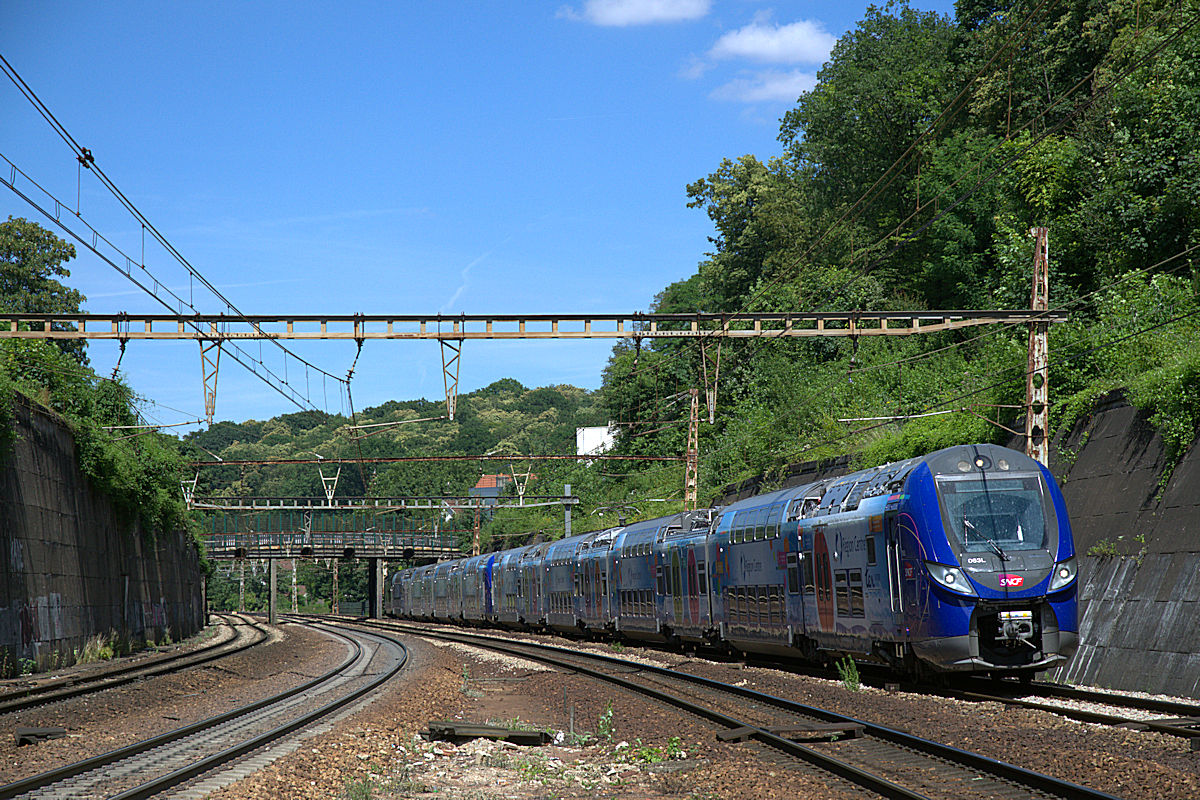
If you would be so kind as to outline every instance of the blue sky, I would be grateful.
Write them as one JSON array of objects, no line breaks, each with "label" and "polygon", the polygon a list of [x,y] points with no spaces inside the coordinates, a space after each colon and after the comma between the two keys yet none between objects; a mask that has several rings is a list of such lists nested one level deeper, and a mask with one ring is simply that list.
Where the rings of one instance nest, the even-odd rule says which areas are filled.
[{"label": "blue sky", "polygon": [[[862,18],[867,3],[733,0],[577,0],[568,3],[434,2],[347,3],[77,2],[6,0],[0,4],[0,52],[142,212],[195,267],[246,313],[579,313],[645,310],[660,289],[693,273],[713,230],[704,212],[686,208],[686,184],[712,172],[724,157],[777,155],[778,119],[811,83],[835,40]],[[92,178],[79,179],[73,154],[7,79],[0,86],[0,154],[70,206],[113,242],[135,256],[141,252],[141,229]],[[530,386],[566,383],[597,389],[612,342],[467,342],[462,355],[462,392],[511,376]],[[121,367],[154,420],[171,424],[203,414],[199,349],[193,342],[131,342]],[[431,342],[367,342],[352,388],[356,408],[443,393],[438,346]],[[162,307],[81,247],[68,283],[87,294],[89,312],[153,312]],[[262,419],[297,408],[226,358],[222,361],[216,417]],[[328,342],[294,346],[298,353],[334,374],[346,373],[354,345]],[[145,263],[164,284],[187,296],[189,283],[182,267],[151,245]],[[16,195],[0,185],[0,219],[21,216],[52,226]],[[104,375],[116,363],[116,345],[93,344],[92,363]],[[309,382],[317,406],[343,411],[334,385],[326,396]],[[916,7],[952,14],[951,0],[915,0]],[[196,293],[200,310],[221,312],[220,304]],[[267,345],[263,359],[278,372],[283,365]]]}]

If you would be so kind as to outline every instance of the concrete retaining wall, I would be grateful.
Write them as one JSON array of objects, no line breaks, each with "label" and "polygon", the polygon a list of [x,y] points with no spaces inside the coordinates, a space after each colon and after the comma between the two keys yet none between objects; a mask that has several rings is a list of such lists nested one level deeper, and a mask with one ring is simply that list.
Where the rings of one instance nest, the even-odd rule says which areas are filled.
[{"label": "concrete retaining wall", "polygon": [[58,420],[18,398],[16,406],[16,438],[10,451],[0,456],[0,669],[17,666],[20,659],[32,659],[43,668],[72,662],[72,655],[92,635],[112,633],[127,640],[161,641],[167,635],[175,639],[192,635],[203,625],[202,578],[196,550],[184,533],[168,534],[149,544],[138,529],[120,526],[108,499],[92,487],[78,467],[73,437]]},{"label": "concrete retaining wall", "polygon": [[1071,517],[1081,563],[1080,621],[1081,647],[1071,662],[1048,677],[1084,684],[1200,697],[1200,519],[1200,447],[1193,443],[1162,488],[1159,481],[1166,467],[1164,446],[1144,414],[1124,403],[1118,393],[1103,401],[1092,415],[1080,421],[1052,450],[1051,469],[1060,480]]}]

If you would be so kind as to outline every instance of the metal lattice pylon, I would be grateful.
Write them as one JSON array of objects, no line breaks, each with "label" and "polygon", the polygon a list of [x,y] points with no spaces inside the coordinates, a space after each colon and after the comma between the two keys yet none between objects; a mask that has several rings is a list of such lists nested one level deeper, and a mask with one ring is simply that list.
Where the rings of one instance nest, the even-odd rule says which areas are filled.
[{"label": "metal lattice pylon", "polygon": [[440,339],[446,401],[447,415],[450,422],[455,419],[461,350],[463,340],[454,340]]},{"label": "metal lattice pylon", "polygon": [[220,340],[200,340],[205,414],[208,424],[212,424],[215,413],[219,359],[221,348]]},{"label": "metal lattice pylon", "polygon": [[684,490],[685,510],[693,510],[697,507],[698,497],[698,431],[699,409],[699,389],[690,389],[691,398],[687,448],[685,459],[685,467]]},{"label": "metal lattice pylon", "polygon": [[[1040,463],[1047,464],[1048,456],[1048,324],[1045,320],[1030,323],[1027,378],[1026,439],[1026,453]],[[1037,227],[1029,230],[1035,241],[1031,303],[1031,310],[1042,313],[1048,309],[1048,262],[1048,230],[1044,227]]]},{"label": "metal lattice pylon", "polygon": [[[722,340],[717,340],[715,358],[710,355],[710,345],[705,343],[702,347],[702,365],[708,415],[708,421],[710,425],[715,423],[716,398],[719,379],[720,359]],[[710,361],[714,362],[710,381],[709,366]]]}]

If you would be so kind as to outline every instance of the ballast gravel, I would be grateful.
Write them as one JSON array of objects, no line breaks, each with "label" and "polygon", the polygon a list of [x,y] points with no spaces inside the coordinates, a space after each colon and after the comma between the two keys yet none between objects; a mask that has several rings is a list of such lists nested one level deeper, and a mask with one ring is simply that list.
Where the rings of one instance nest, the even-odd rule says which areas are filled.
[{"label": "ballast gravel", "polygon": [[8,783],[155,736],[299,685],[339,664],[347,656],[344,644],[296,625],[270,629],[271,639],[242,652],[184,671],[143,680],[112,689],[10,714],[0,715],[0,730],[7,732],[19,727],[64,727],[68,736],[18,748],[12,735],[0,735],[0,783]]},{"label": "ballast gravel", "polygon": [[[526,661],[458,645],[439,645],[405,636],[414,654],[414,666],[369,708],[311,746],[212,796],[226,800],[282,797],[310,798],[349,797],[479,800],[486,798],[794,798],[798,799],[862,797],[863,793],[751,743],[719,744],[709,724],[614,688]],[[704,675],[902,729],[1133,800],[1200,797],[1200,754],[1190,752],[1185,740],[1073,722],[1049,713],[868,688],[853,693],[836,680],[797,675],[771,668],[714,662],[651,649],[584,644],[579,647]],[[527,747],[481,740],[458,745],[423,740],[418,733],[435,718],[547,729],[557,737],[552,745]],[[554,644],[577,646],[555,638]]]},{"label": "ballast gravel", "polygon": [[[792,798],[806,800],[862,797],[864,793],[751,743],[721,744],[709,724],[612,687],[522,659],[405,636],[412,664],[364,709],[256,773],[209,796],[221,800],[260,798],[409,798],[462,800],[548,798]],[[1134,800],[1200,797],[1200,753],[1190,753],[1186,740],[1074,722],[1049,713],[868,688],[852,693],[837,680],[798,675],[772,668],[717,662],[653,649],[574,643],[552,638],[553,642],[736,683],[921,735]],[[82,739],[122,733],[122,739],[153,734],[170,708],[189,718],[203,716],[198,706],[226,706],[246,701],[252,690],[267,695],[299,675],[314,675],[342,657],[340,645],[290,624],[270,654],[208,671],[223,676],[190,691],[184,678],[181,686],[141,687],[121,699],[91,700],[58,718],[73,723],[75,738],[21,748],[0,742],[7,780],[83,756]],[[419,735],[430,720],[452,719],[551,730],[555,742],[538,748],[481,740],[457,744],[427,741]],[[50,715],[17,724],[59,724]]]}]

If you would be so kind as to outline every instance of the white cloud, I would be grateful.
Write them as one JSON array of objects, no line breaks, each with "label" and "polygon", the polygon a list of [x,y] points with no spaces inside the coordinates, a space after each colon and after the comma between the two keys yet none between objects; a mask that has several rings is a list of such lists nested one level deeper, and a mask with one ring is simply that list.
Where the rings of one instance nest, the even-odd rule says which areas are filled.
[{"label": "white cloud", "polygon": [[795,102],[802,93],[812,90],[816,84],[815,74],[798,70],[786,71],[768,70],[743,78],[733,80],[715,89],[711,94],[712,98],[718,100],[750,103],[765,102]]},{"label": "white cloud", "polygon": [[567,5],[559,9],[557,17],[586,22],[602,26],[626,26],[694,20],[704,17],[711,7],[711,0],[586,0],[581,12]]},{"label": "white cloud", "polygon": [[826,60],[836,40],[819,21],[804,20],[784,25],[775,25],[763,20],[758,20],[746,26],[722,35],[709,51],[709,56],[714,59],[738,58],[771,63],[797,63],[820,64]]}]

